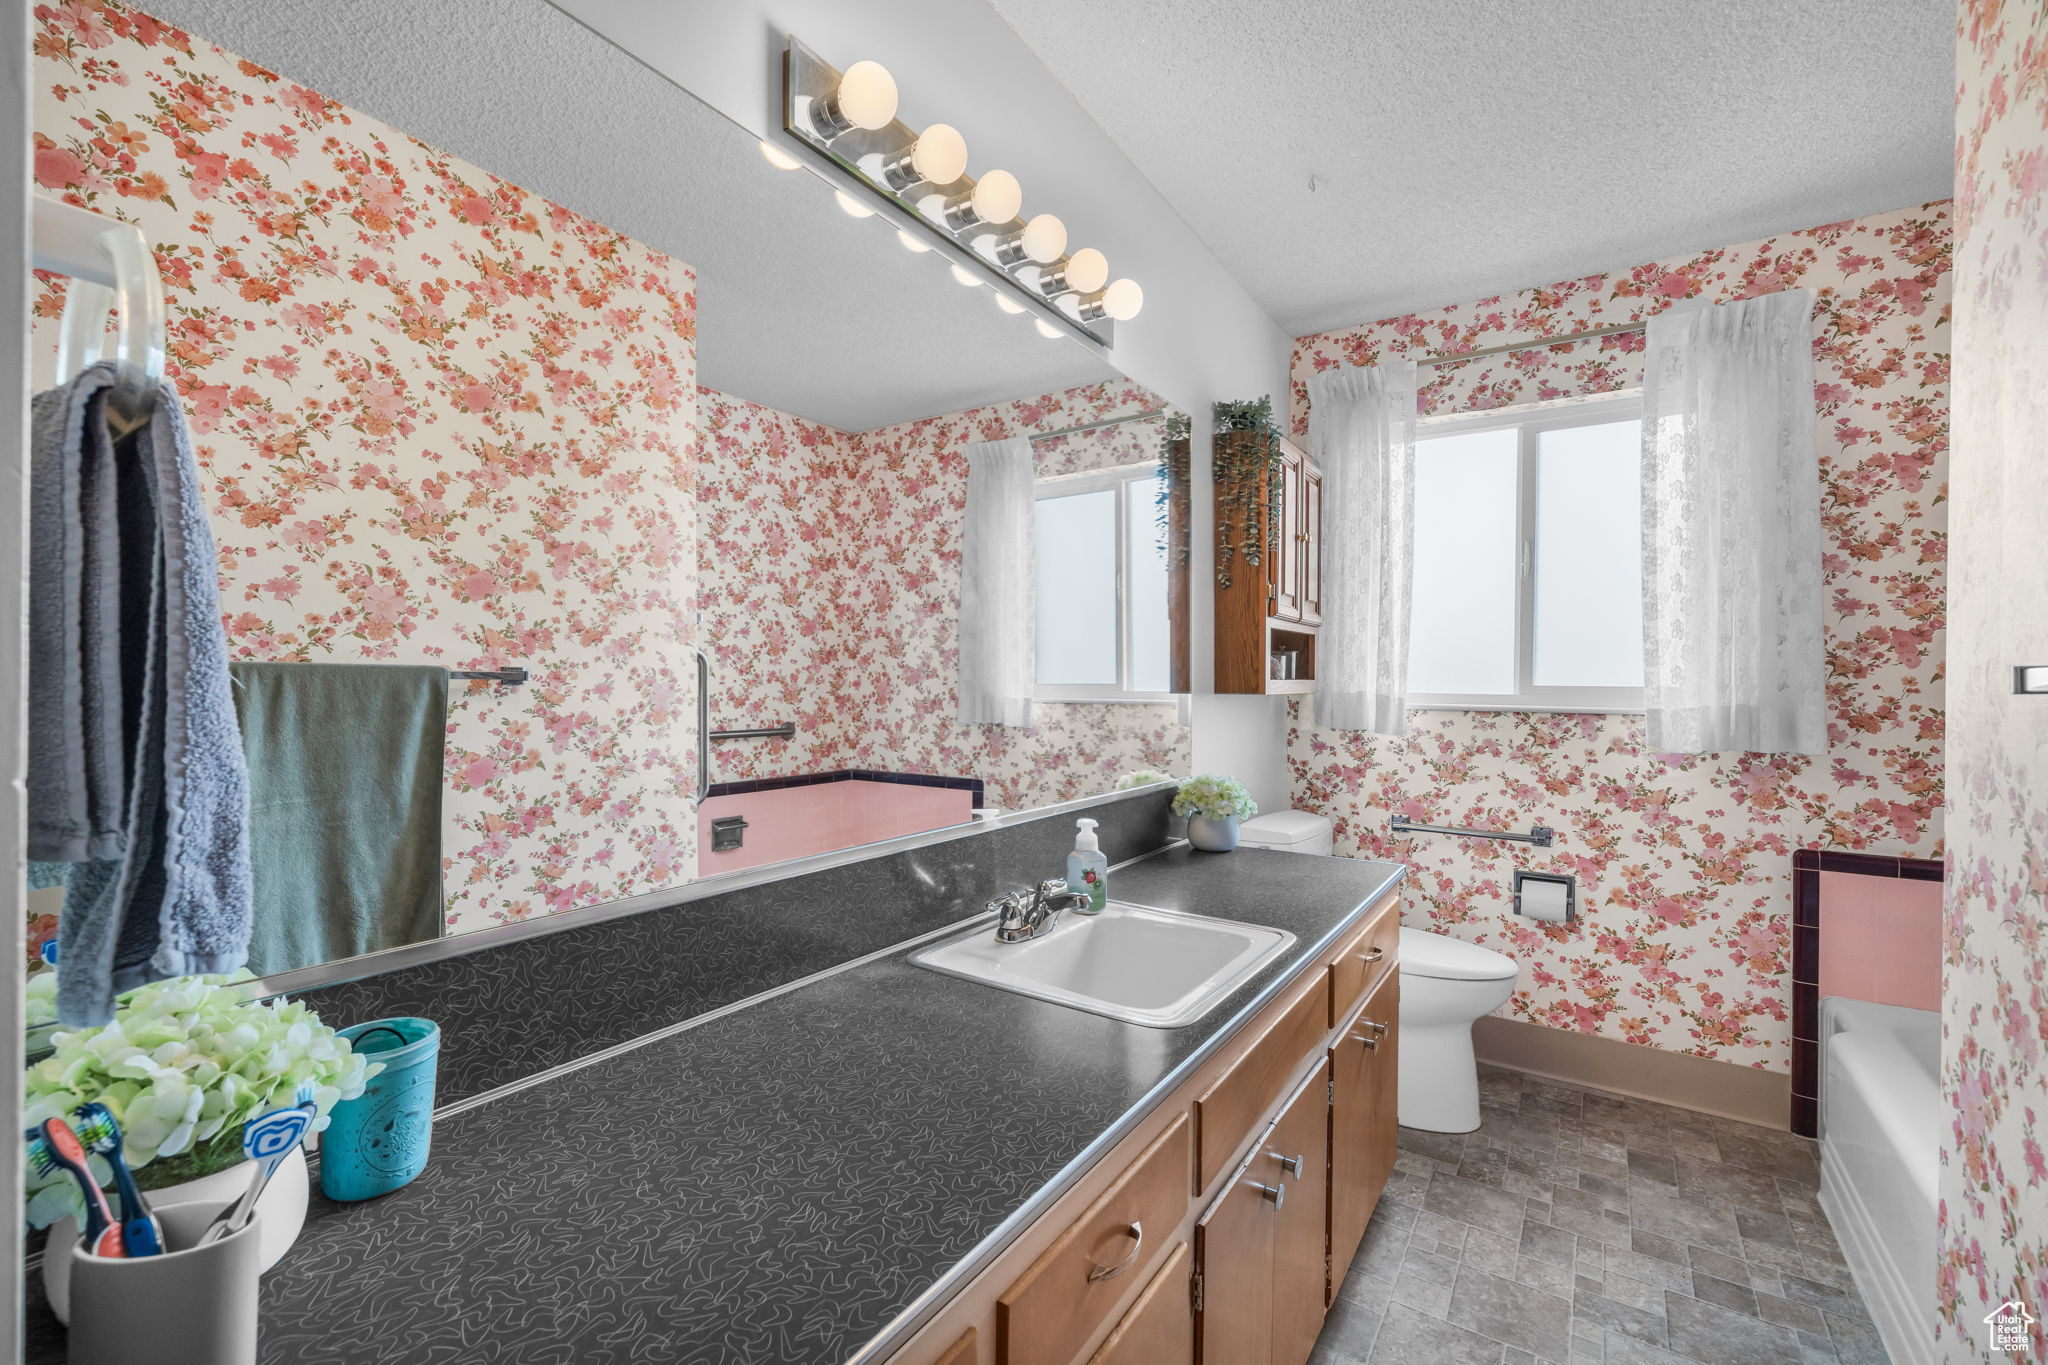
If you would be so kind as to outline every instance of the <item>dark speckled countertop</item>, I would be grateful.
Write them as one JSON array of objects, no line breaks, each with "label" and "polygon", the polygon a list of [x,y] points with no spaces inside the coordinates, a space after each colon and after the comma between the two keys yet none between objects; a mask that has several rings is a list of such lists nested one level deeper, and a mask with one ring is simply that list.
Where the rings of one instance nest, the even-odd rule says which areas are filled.
[{"label": "dark speckled countertop", "polygon": [[[262,1282],[263,1361],[601,1365],[605,1362],[846,1362],[941,1283],[999,1251],[1014,1215],[1047,1202],[1082,1172],[1091,1147],[1148,1111],[1162,1082],[1194,1064],[1402,874],[1397,865],[1250,850],[1211,856],[1181,847],[1114,873],[1114,898],[1285,928],[1298,935],[1293,949],[1193,1026],[1164,1031],[1127,1024],[916,968],[895,953],[441,1120],[427,1173],[404,1190],[362,1205],[315,1203],[297,1246]],[[28,1360],[61,1362],[64,1336],[39,1301],[31,1307]]]}]

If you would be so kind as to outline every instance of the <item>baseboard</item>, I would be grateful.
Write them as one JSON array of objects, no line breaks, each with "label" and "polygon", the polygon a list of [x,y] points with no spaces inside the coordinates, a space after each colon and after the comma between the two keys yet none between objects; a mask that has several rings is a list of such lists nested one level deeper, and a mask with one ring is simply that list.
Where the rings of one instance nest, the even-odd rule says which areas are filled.
[{"label": "baseboard", "polygon": [[1481,1061],[1536,1075],[1783,1130],[1790,1130],[1791,1079],[1788,1073],[1766,1071],[1591,1035],[1492,1016],[1480,1018],[1473,1029],[1476,1054]]}]

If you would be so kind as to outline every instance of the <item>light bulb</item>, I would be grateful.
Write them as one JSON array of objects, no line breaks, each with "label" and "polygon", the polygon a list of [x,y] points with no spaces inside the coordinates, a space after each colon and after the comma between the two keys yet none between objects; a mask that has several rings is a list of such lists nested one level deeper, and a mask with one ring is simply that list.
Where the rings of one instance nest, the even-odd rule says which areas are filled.
[{"label": "light bulb", "polygon": [[958,263],[951,265],[951,271],[954,279],[963,286],[972,287],[979,285],[983,281],[974,273]]},{"label": "light bulb", "polygon": [[1065,283],[1068,288],[1086,294],[1102,289],[1108,278],[1108,266],[1105,256],[1096,248],[1082,248],[1070,257],[1063,271]]},{"label": "light bulb", "polygon": [[1120,278],[1110,284],[1103,293],[1102,302],[1103,311],[1111,318],[1118,321],[1128,321],[1141,311],[1144,300],[1142,288],[1134,281],[1128,278]]},{"label": "light bulb", "polygon": [[794,170],[800,168],[801,163],[796,159],[767,141],[763,140],[758,145],[764,160],[773,167],[780,170]]},{"label": "light bulb", "polygon": [[1014,315],[1023,313],[1025,310],[1024,306],[1016,302],[1001,292],[995,292],[993,296],[998,307],[1006,313]]},{"label": "light bulb", "polygon": [[964,139],[956,129],[944,124],[934,124],[919,135],[912,152],[912,165],[922,180],[935,185],[949,184],[959,179],[965,170],[968,156]]},{"label": "light bulb", "polygon": [[1021,207],[1021,187],[1015,176],[1004,170],[991,170],[980,178],[974,190],[971,202],[975,214],[983,223],[998,224],[1008,222],[1016,217]]},{"label": "light bulb", "polygon": [[1063,339],[1065,334],[1058,328],[1043,319],[1034,319],[1036,328],[1041,335],[1047,338],[1056,340]]},{"label": "light bulb", "polygon": [[857,219],[863,219],[873,216],[875,210],[849,196],[846,192],[835,190],[834,198],[843,212]]},{"label": "light bulb", "polygon": [[1031,218],[1023,227],[1001,239],[996,246],[996,255],[999,262],[1014,270],[1028,263],[1044,265],[1057,260],[1066,249],[1067,231],[1062,221],[1052,214],[1040,214]]},{"label": "light bulb", "polygon": [[898,104],[897,86],[891,74],[880,63],[864,60],[853,63],[842,76],[835,92],[828,100],[835,122],[871,131],[885,127],[894,119]]},{"label": "light bulb", "polygon": [[914,253],[922,254],[931,250],[930,245],[903,229],[898,229],[896,235],[899,242],[905,249]]}]

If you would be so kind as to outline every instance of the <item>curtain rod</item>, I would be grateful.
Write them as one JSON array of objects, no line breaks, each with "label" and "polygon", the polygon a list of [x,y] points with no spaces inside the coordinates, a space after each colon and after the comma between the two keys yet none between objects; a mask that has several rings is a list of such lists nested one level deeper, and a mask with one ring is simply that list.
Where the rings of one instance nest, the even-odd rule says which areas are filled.
[{"label": "curtain rod", "polygon": [[1030,434],[1028,439],[1032,441],[1046,440],[1086,433],[1129,422],[1145,420],[1165,412],[1167,408],[1161,407],[1126,416],[1103,420],[1051,431]]},{"label": "curtain rod", "polygon": [[1552,346],[1624,333],[1644,330],[1647,322],[1639,321],[1553,337],[1540,338],[1505,344],[1468,352],[1445,354],[1418,361],[1418,367],[1431,367],[1517,351]]}]

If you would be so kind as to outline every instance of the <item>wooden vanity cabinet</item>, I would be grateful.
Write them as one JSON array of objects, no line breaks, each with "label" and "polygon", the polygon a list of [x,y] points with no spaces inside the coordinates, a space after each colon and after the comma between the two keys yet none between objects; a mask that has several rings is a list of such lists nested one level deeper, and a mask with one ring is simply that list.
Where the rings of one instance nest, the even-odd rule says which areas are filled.
[{"label": "wooden vanity cabinet", "polygon": [[1304,1365],[1320,1333],[1335,1275],[1341,1279],[1392,1167],[1399,896],[1391,891],[1325,951],[1305,964],[1264,1007],[891,1356],[888,1365]]}]

